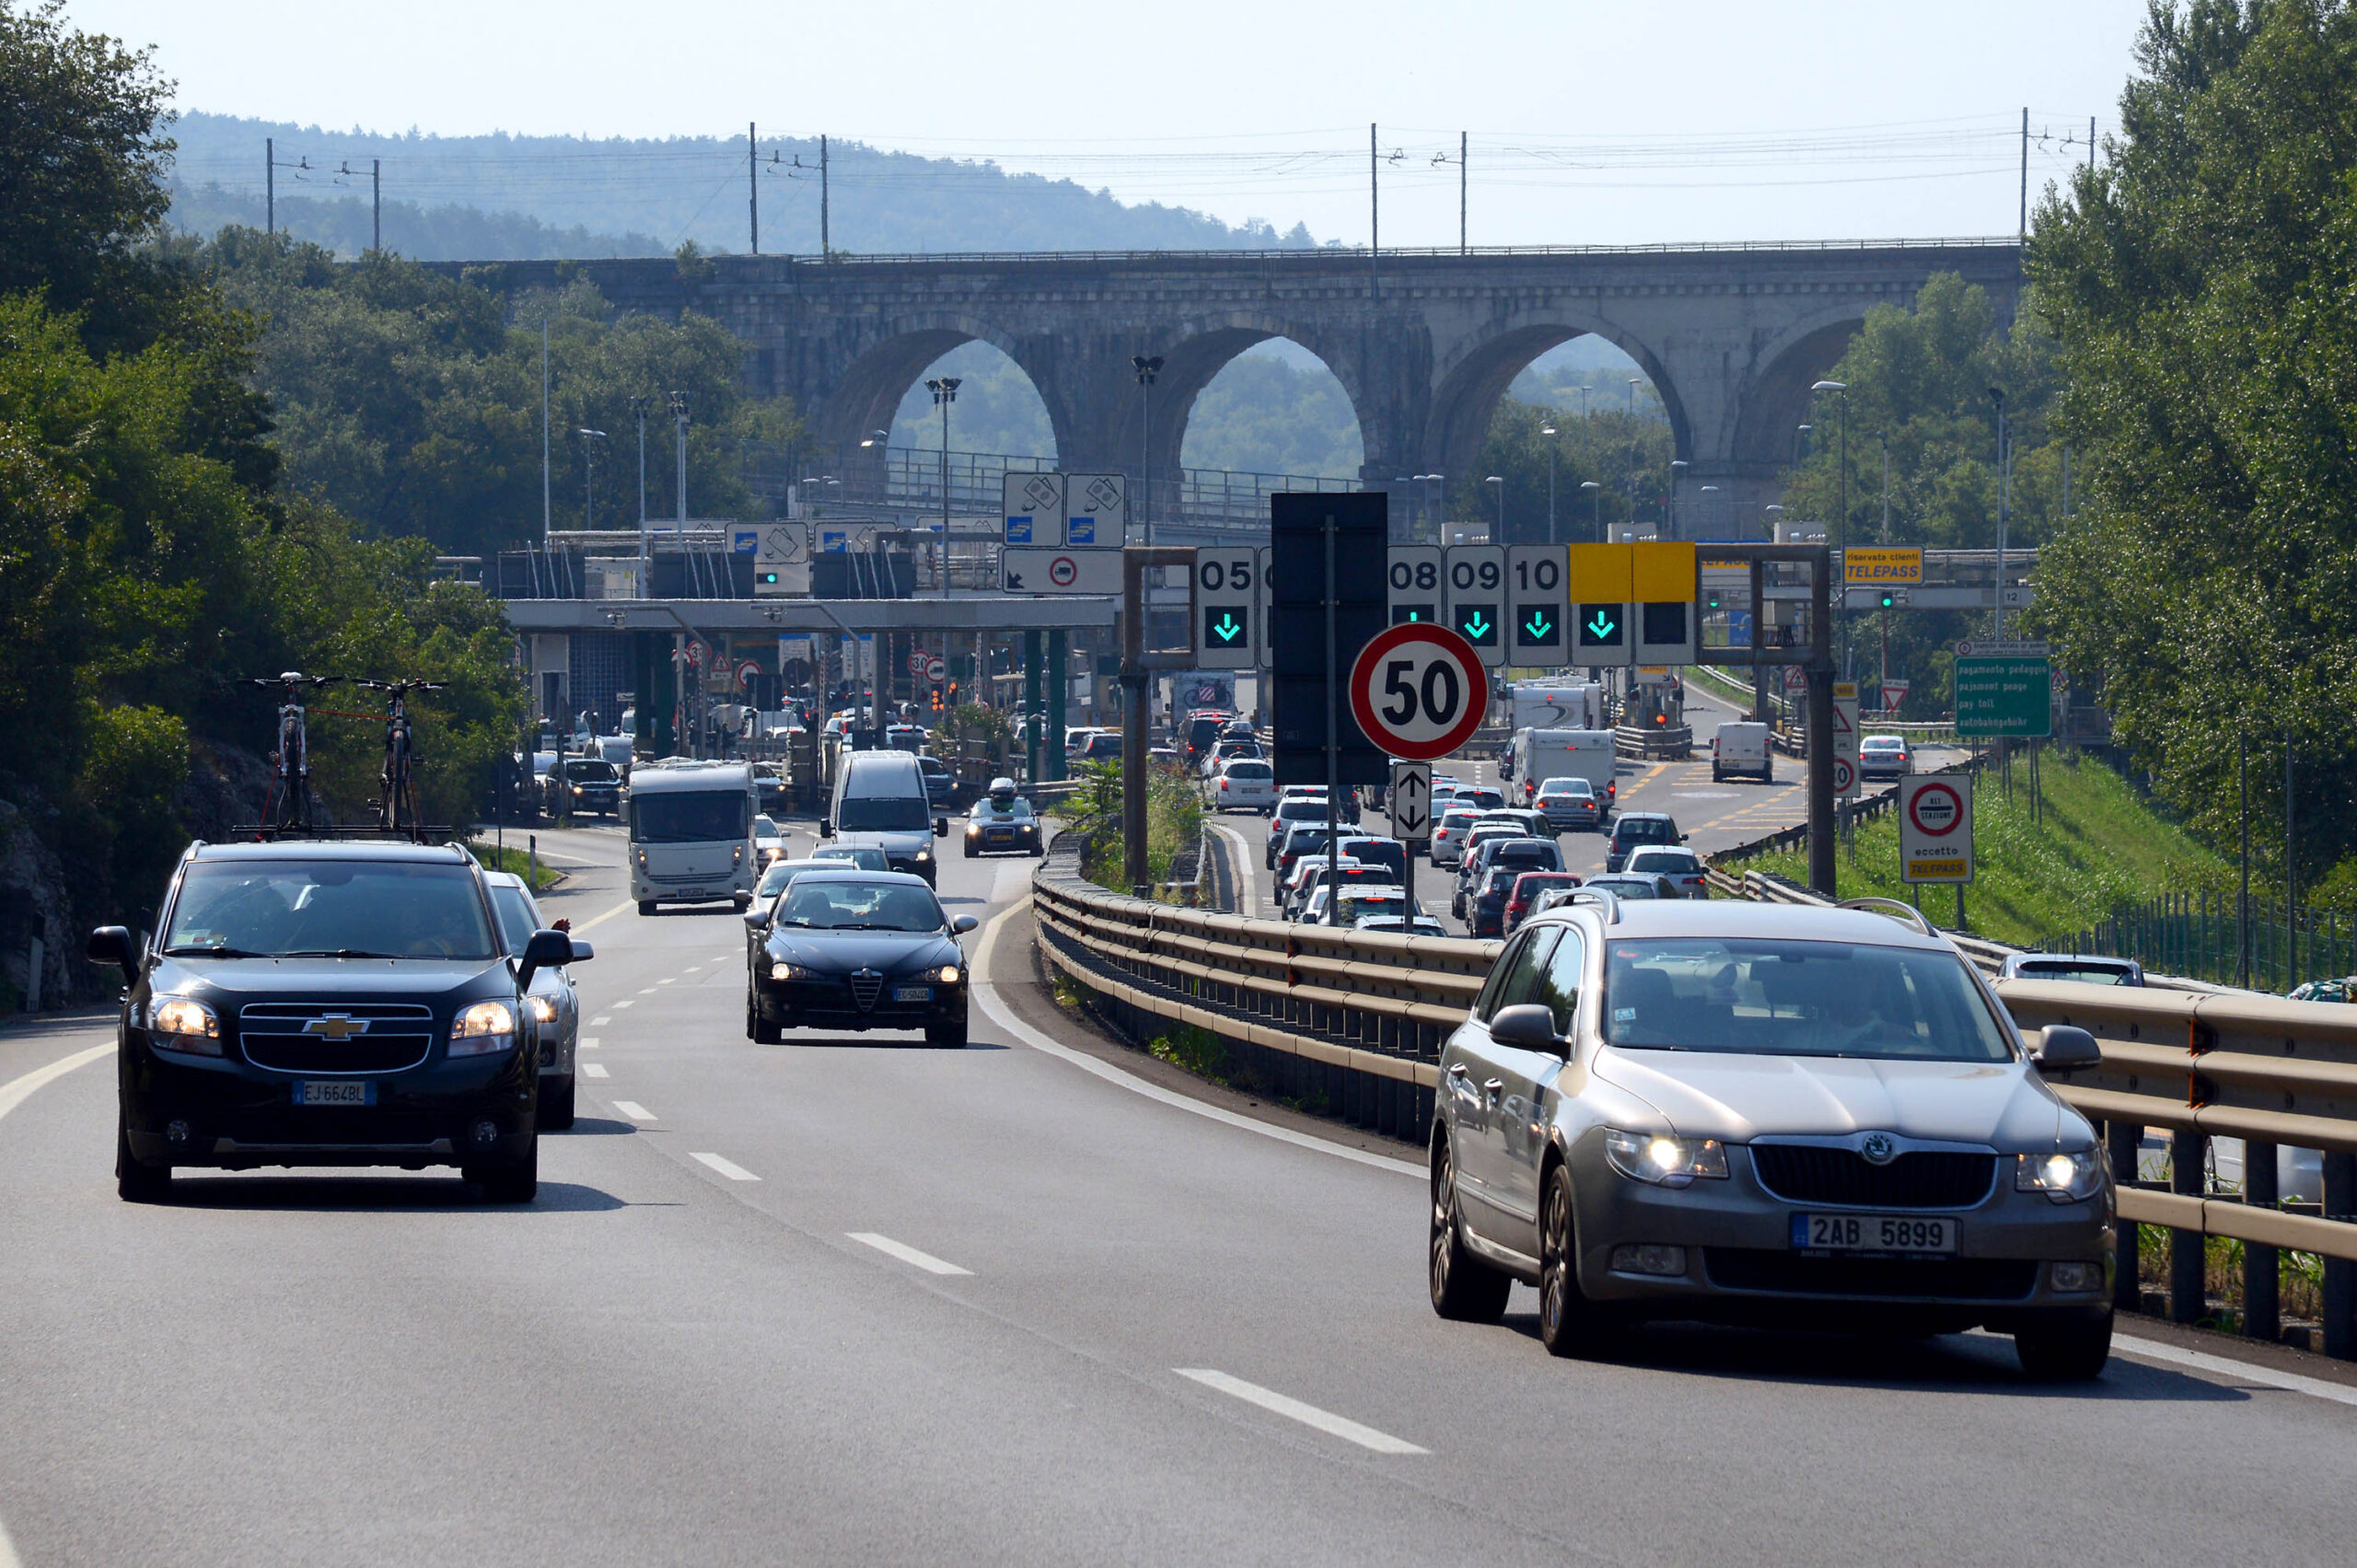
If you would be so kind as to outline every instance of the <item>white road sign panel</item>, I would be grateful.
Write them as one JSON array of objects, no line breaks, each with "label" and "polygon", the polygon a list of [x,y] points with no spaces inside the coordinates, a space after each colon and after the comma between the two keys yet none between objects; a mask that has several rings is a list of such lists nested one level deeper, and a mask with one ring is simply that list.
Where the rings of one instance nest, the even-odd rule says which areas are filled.
[{"label": "white road sign panel", "polygon": [[939,685],[947,679],[948,669],[946,660],[939,655],[934,655],[926,659],[923,676],[931,684]]},{"label": "white road sign panel", "polygon": [[1862,790],[1858,765],[1860,748],[1860,704],[1856,682],[1835,682],[1833,689],[1833,749],[1836,764],[1835,794],[1845,798],[1855,798]]},{"label": "white road sign panel", "polygon": [[1397,761],[1391,762],[1387,797],[1390,836],[1406,843],[1422,843],[1429,840],[1432,829],[1431,802],[1431,762]]},{"label": "white road sign panel", "polygon": [[1486,667],[1500,668],[1508,662],[1504,619],[1508,610],[1504,547],[1496,545],[1455,546],[1445,551],[1445,581],[1446,588],[1446,625],[1466,640]]},{"label": "white road sign panel", "polygon": [[1261,601],[1258,551],[1250,546],[1199,547],[1195,552],[1195,603],[1199,622],[1195,638],[1199,668],[1253,668],[1261,662],[1259,656],[1260,617],[1256,613]]},{"label": "white road sign panel", "polygon": [[1560,545],[1509,546],[1506,560],[1507,645],[1512,665],[1553,668],[1570,663],[1566,628],[1569,613],[1566,551]]},{"label": "white road sign panel", "polygon": [[1347,689],[1353,713],[1366,739],[1394,758],[1425,761],[1453,752],[1471,739],[1488,708],[1488,679],[1480,655],[1458,635],[1444,626],[1401,624],[1389,627],[1369,641],[1353,664]]},{"label": "white road sign panel", "polygon": [[1445,619],[1446,604],[1442,549],[1430,546],[1393,546],[1388,548],[1387,585],[1387,623],[1439,623]]},{"label": "white road sign panel", "polygon": [[1089,549],[1021,548],[1009,546],[1002,553],[1002,589],[1007,593],[1116,596],[1121,592],[1122,557],[1120,552]]},{"label": "white road sign panel", "polygon": [[1062,510],[1064,528],[1062,542],[1073,548],[1120,548],[1124,542],[1127,515],[1126,477],[1118,473],[1074,473],[1064,476]]},{"label": "white road sign panel", "polygon": [[1898,803],[1902,880],[1910,883],[1969,884],[1973,879],[1972,776],[1959,773],[1910,776],[1900,780]]},{"label": "white road sign panel", "polygon": [[1065,543],[1063,516],[1065,490],[1063,475],[1055,473],[1006,472],[1003,477],[1004,542],[1010,547],[1060,547]]}]

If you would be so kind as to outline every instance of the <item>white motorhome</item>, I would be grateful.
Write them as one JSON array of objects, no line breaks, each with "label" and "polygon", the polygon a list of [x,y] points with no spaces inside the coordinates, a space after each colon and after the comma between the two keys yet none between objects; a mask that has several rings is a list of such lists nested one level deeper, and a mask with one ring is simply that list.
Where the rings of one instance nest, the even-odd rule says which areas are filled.
[{"label": "white motorhome", "polygon": [[1551,682],[1527,681],[1515,683],[1508,688],[1511,727],[1517,732],[1527,729],[1594,729],[1603,727],[1604,697],[1602,688],[1595,682]]},{"label": "white motorhome", "polygon": [[761,867],[752,835],[758,803],[751,766],[745,762],[668,759],[633,767],[626,794],[631,889],[640,915],[652,915],[659,904],[731,900],[740,912],[749,906]]},{"label": "white motorhome", "polygon": [[1588,781],[1605,814],[1611,811],[1617,793],[1616,751],[1614,733],[1605,728],[1529,728],[1515,733],[1513,745],[1515,773],[1525,800],[1535,795],[1538,785],[1550,778],[1576,777]]}]

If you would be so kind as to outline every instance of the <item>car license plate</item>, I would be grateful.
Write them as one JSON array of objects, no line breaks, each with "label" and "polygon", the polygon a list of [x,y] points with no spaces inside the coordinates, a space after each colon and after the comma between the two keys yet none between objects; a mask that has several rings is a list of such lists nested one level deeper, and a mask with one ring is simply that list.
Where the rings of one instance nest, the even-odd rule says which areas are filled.
[{"label": "car license plate", "polygon": [[1957,1222],[1951,1218],[1924,1218],[1882,1215],[1796,1214],[1792,1216],[1792,1247],[1800,1250],[1900,1254],[1953,1254],[1956,1248]]},{"label": "car license plate", "polygon": [[375,1104],[374,1085],[367,1081],[338,1080],[308,1080],[296,1082],[293,1086],[294,1104],[307,1106],[371,1106]]},{"label": "car license plate", "polygon": [[932,999],[932,988],[928,985],[897,985],[894,990],[894,1000],[903,1002],[920,1002]]}]

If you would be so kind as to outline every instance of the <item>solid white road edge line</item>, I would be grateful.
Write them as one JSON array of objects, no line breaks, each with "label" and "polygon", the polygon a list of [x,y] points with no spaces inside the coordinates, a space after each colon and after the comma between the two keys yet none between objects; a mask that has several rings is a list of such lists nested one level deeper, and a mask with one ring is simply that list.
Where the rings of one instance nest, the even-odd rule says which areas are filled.
[{"label": "solid white road edge line", "polygon": [[[996,1025],[1023,1044],[1068,1063],[1108,1082],[1168,1106],[1278,1141],[1418,1179],[1428,1179],[1429,1172],[1420,1164],[1374,1154],[1243,1116],[1168,1090],[1097,1058],[1057,1042],[1022,1020],[996,996],[993,982],[976,979],[972,995]],[[977,974],[989,974],[1000,933],[1006,920],[1028,905],[1020,902],[993,918],[984,931],[974,966]]]},{"label": "solid white road edge line", "polygon": [[[117,1045],[111,1040],[100,1045],[86,1049],[0,1086],[0,1117],[4,1117],[43,1086],[87,1063],[114,1053]],[[6,1568],[10,1559],[5,1554],[6,1539],[0,1537],[0,1568]]]},{"label": "solid white road edge line", "polygon": [[1378,1453],[1392,1455],[1425,1455],[1430,1450],[1215,1369],[1173,1368],[1176,1374],[1202,1385]]},{"label": "solid white road edge line", "polygon": [[635,905],[634,901],[624,901],[573,927],[572,935],[579,935],[617,915],[633,909]]},{"label": "solid white road edge line", "polygon": [[21,1568],[20,1561],[14,1549],[4,1522],[0,1522],[0,1568]]},{"label": "solid white road edge line", "polygon": [[931,1273],[946,1276],[970,1276],[971,1272],[877,1233],[845,1233],[849,1238]]},{"label": "solid white road edge line", "polygon": [[691,1157],[727,1179],[736,1181],[760,1181],[761,1178],[716,1154],[702,1152],[691,1153]]},{"label": "solid white road edge line", "polygon": [[626,1117],[635,1121],[646,1122],[657,1120],[656,1116],[637,1102],[624,1100],[614,1102],[615,1109]]},{"label": "solid white road edge line", "polygon": [[2112,1343],[2115,1353],[2146,1358],[2231,1378],[2236,1378],[2348,1405],[2357,1406],[2357,1389],[2296,1374],[2282,1372],[2270,1367],[2149,1341],[2115,1334]]},{"label": "solid white road edge line", "polygon": [[580,1069],[583,1074],[591,1079],[604,1079],[610,1076],[610,1070],[601,1063],[589,1063],[581,1064]]}]

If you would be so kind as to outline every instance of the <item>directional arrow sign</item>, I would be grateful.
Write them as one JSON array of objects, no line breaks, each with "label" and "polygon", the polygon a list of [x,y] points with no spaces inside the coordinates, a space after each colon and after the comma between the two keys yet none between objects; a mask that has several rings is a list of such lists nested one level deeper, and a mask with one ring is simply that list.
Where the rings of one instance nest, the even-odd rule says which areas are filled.
[{"label": "directional arrow sign", "polygon": [[1247,623],[1238,620],[1234,610],[1230,609],[1218,611],[1215,617],[1211,611],[1206,611],[1207,645],[1232,646],[1247,634]]},{"label": "directional arrow sign", "polygon": [[1624,642],[1618,606],[1586,606],[1587,618],[1581,625],[1580,639],[1583,647],[1620,647]]},{"label": "directional arrow sign", "polygon": [[1253,635],[1255,603],[1259,601],[1260,560],[1252,547],[1204,547],[1195,550],[1195,598],[1201,616],[1197,645],[1200,668],[1251,668],[1260,663]]},{"label": "directional arrow sign", "polygon": [[1543,609],[1531,611],[1526,620],[1518,623],[1518,631],[1527,641],[1560,641],[1560,624]]},{"label": "directional arrow sign", "polygon": [[1455,546],[1443,552],[1446,622],[1475,647],[1486,667],[1500,667],[1509,662],[1504,623],[1510,597],[1505,548],[1493,545]]},{"label": "directional arrow sign", "polygon": [[1507,552],[1506,573],[1514,664],[1551,667],[1566,662],[1564,627],[1568,616],[1566,552],[1561,546],[1511,546]]},{"label": "directional arrow sign", "polygon": [[1390,836],[1406,843],[1421,843],[1429,840],[1431,830],[1431,764],[1427,761],[1394,761],[1391,764],[1388,803]]},{"label": "directional arrow sign", "polygon": [[1463,619],[1463,629],[1469,639],[1480,645],[1488,640],[1496,624],[1486,617],[1484,611],[1487,607],[1474,606],[1468,609]]}]

